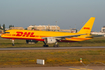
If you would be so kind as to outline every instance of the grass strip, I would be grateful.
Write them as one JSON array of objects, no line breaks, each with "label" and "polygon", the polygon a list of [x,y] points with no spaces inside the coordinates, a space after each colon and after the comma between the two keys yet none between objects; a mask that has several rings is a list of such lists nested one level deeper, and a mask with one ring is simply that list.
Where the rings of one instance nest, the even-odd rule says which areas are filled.
[{"label": "grass strip", "polygon": [[45,64],[44,66],[49,66],[47,67],[54,66],[67,66],[80,65],[78,66],[83,65],[80,63],[80,59],[81,57],[83,59],[83,63],[88,64],[92,63],[99,62],[105,63],[105,49],[66,49],[62,50],[16,50],[4,51],[0,51],[0,67],[34,67],[41,66],[43,65],[40,65],[36,64],[36,59],[43,59],[45,60]]}]

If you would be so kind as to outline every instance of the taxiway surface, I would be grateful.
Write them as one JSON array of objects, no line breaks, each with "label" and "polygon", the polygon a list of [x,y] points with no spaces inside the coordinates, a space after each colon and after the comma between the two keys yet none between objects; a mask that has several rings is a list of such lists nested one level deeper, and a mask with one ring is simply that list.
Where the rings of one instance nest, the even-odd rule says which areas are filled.
[{"label": "taxiway surface", "polygon": [[38,50],[51,49],[94,49],[105,48],[105,46],[101,46],[97,47],[41,47],[29,48],[0,48],[0,50]]},{"label": "taxiway surface", "polygon": [[80,66],[77,66],[73,67],[31,67],[17,68],[0,68],[0,70],[105,70],[105,66],[94,66],[86,67]]}]

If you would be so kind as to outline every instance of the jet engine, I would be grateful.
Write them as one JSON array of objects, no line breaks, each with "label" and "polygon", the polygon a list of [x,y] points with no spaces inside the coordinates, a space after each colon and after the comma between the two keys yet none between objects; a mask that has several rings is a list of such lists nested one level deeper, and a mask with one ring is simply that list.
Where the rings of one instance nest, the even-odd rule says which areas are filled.
[{"label": "jet engine", "polygon": [[45,43],[51,44],[56,42],[56,39],[53,37],[48,37],[45,39]]}]

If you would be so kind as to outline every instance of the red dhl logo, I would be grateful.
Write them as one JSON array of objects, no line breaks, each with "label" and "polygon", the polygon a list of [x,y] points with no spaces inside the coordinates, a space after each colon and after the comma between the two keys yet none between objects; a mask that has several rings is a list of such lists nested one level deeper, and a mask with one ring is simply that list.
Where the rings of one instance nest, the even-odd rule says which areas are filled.
[{"label": "red dhl logo", "polygon": [[15,32],[17,33],[16,36],[28,37],[35,37],[34,32]]},{"label": "red dhl logo", "polygon": [[86,29],[90,30],[90,28],[89,27],[85,27],[82,29]]}]

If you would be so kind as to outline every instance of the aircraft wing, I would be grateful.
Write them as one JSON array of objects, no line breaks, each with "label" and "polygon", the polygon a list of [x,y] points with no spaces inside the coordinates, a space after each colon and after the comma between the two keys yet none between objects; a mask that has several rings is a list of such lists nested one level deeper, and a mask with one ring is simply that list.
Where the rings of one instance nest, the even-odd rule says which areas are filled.
[{"label": "aircraft wing", "polygon": [[83,34],[77,34],[79,35],[74,35],[62,36],[57,36],[54,38],[67,38],[76,37],[81,35]]},{"label": "aircraft wing", "polygon": [[[86,35],[84,34],[76,34],[78,35],[74,35],[62,36],[56,36],[52,37],[57,39],[58,38],[62,39],[67,38],[76,37],[82,35]],[[42,37],[42,39],[48,38],[50,37]]]}]

